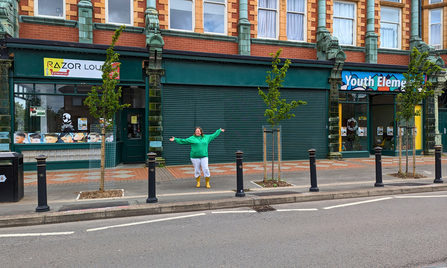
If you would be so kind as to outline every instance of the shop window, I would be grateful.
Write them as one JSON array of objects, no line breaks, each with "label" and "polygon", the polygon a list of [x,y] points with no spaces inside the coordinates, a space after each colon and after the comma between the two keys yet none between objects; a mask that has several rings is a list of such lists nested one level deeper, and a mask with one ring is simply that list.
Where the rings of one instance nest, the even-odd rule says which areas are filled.
[{"label": "shop window", "polygon": [[277,38],[277,17],[278,9],[277,0],[259,0],[258,5],[258,37],[265,38]]},{"label": "shop window", "polygon": [[133,11],[132,13],[133,6],[132,8],[133,1],[129,0],[107,0],[106,3],[106,15],[107,13],[106,19],[107,23],[120,24],[131,25],[133,24],[132,20],[133,16],[132,15]]},{"label": "shop window", "polygon": [[141,87],[132,86],[130,87],[123,87],[122,89],[123,103],[130,104],[130,108],[145,108],[145,88]]},{"label": "shop window", "polygon": [[64,18],[65,16],[65,1],[63,0],[35,0],[35,2],[34,7],[35,5],[34,11],[37,16],[44,16],[55,17]]},{"label": "shop window", "polygon": [[[99,134],[90,131],[91,125],[100,123],[89,114],[89,107],[83,104],[88,95],[79,93],[86,93],[86,89],[91,89],[92,85],[79,85],[31,84],[14,84],[14,91],[15,121],[14,127],[15,135],[15,144],[48,143],[67,143],[98,142]],[[114,121],[119,126],[120,122],[119,118]],[[74,94],[76,89],[78,89],[78,94]]]},{"label": "shop window", "polygon": [[442,0],[430,0],[429,3],[430,4],[440,3],[444,1]]},{"label": "shop window", "polygon": [[400,9],[382,7],[380,13],[381,17],[380,26],[380,34],[381,32],[380,40],[381,44],[380,45],[381,48],[391,48],[395,49],[399,48],[400,24]]},{"label": "shop window", "polygon": [[183,30],[192,31],[194,26],[193,25],[194,21],[193,20],[193,1],[189,0],[169,0],[169,7],[170,12],[169,16],[170,20],[170,29]]},{"label": "shop window", "polygon": [[204,12],[204,31],[211,33],[217,33],[224,34],[226,31],[226,0],[204,0],[204,4],[203,8]]},{"label": "shop window", "polygon": [[342,151],[367,151],[368,142],[367,138],[368,134],[367,127],[367,110],[368,106],[367,104],[349,103],[343,103],[342,106],[341,131],[342,145],[341,143]]},{"label": "shop window", "polygon": [[338,2],[334,2],[334,36],[338,38],[339,44],[344,45],[355,45],[354,41],[355,31],[355,15],[356,5],[353,3]]},{"label": "shop window", "polygon": [[306,1],[302,0],[287,0],[287,36],[288,40],[304,41],[305,23],[305,5]]},{"label": "shop window", "polygon": [[429,11],[429,19],[430,23],[429,30],[429,44],[435,47],[435,49],[442,49],[442,13],[442,9],[435,9]]}]

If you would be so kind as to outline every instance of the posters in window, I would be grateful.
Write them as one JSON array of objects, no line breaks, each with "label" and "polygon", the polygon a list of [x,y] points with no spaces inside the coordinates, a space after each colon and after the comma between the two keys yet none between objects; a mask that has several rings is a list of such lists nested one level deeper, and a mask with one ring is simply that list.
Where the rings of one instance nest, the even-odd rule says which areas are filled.
[{"label": "posters in window", "polygon": [[387,129],[387,135],[389,136],[393,136],[394,135],[394,131],[393,126],[388,126]]},{"label": "posters in window", "polygon": [[367,128],[365,127],[359,127],[358,130],[358,136],[364,137],[362,136],[367,136]]},{"label": "posters in window", "polygon": [[29,143],[28,136],[28,134],[26,133],[21,132],[18,132],[14,133],[14,143],[17,144],[24,144]]},{"label": "posters in window", "polygon": [[78,130],[87,130],[87,118],[78,118]]},{"label": "posters in window", "polygon": [[383,126],[378,126],[377,129],[377,135],[383,135]]},{"label": "posters in window", "polygon": [[32,106],[30,108],[30,116],[33,117],[39,116],[42,117],[46,116],[46,111],[44,107]]},{"label": "posters in window", "polygon": [[341,127],[341,136],[347,136],[347,127]]},{"label": "posters in window", "polygon": [[42,143],[43,138],[41,134],[39,133],[30,133],[29,136],[30,143]]},{"label": "posters in window", "polygon": [[44,134],[44,143],[58,143],[59,139],[59,134],[57,133],[46,133],[48,134]]}]

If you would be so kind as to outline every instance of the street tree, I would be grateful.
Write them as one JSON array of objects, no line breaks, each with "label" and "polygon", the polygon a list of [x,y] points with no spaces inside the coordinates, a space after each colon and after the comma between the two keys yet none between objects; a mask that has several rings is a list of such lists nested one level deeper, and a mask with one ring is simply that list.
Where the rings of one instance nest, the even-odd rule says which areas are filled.
[{"label": "street tree", "polygon": [[113,118],[116,113],[117,112],[131,105],[127,104],[120,104],[119,101],[122,94],[122,90],[121,87],[116,88],[119,82],[118,77],[119,73],[117,71],[120,65],[119,60],[119,54],[114,52],[114,47],[118,39],[125,27],[123,24],[119,29],[117,29],[112,37],[112,42],[107,51],[106,62],[101,66],[103,85],[98,87],[94,86],[84,102],[89,108],[90,113],[92,116],[100,121],[101,149],[101,159],[100,182],[99,192],[104,192],[105,166],[105,133],[109,130],[113,128],[114,122]]},{"label": "street tree", "polygon": [[[270,125],[272,130],[271,134],[272,136],[272,181],[274,178],[274,128],[282,121],[296,116],[289,111],[299,106],[308,104],[306,102],[301,100],[297,101],[293,100],[288,104],[285,99],[281,99],[281,94],[279,90],[283,83],[291,61],[288,59],[285,60],[284,65],[280,68],[277,66],[281,63],[280,56],[283,49],[279,49],[276,53],[269,53],[272,58],[272,65],[273,69],[271,71],[267,71],[266,82],[268,86],[268,92],[264,93],[259,87],[259,94],[267,106],[264,116],[267,117],[267,121]],[[264,182],[265,184],[268,178],[264,177]],[[277,135],[280,135],[279,131]]]},{"label": "street tree", "polygon": [[[407,142],[406,151],[406,167],[405,176],[408,172],[408,131],[410,122],[417,116],[421,116],[421,110],[415,110],[416,106],[429,96],[434,94],[434,90],[431,89],[432,85],[428,78],[442,70],[442,68],[427,59],[428,57],[428,52],[420,53],[416,47],[411,52],[410,62],[407,73],[403,73],[405,80],[405,92],[399,93],[396,99],[399,109],[396,120],[404,122],[407,130],[405,133]],[[413,138],[412,140],[412,146],[415,146]],[[413,168],[413,177],[415,172]],[[402,134],[398,131],[399,135]]]}]

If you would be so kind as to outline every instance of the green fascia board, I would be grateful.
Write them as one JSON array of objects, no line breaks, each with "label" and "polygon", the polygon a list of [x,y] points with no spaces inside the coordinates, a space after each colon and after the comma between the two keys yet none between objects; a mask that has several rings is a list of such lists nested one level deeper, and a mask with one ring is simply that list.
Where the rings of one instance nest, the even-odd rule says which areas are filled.
[{"label": "green fascia board", "polygon": [[252,44],[268,45],[279,46],[298,47],[305,48],[309,48],[316,49],[316,45],[315,43],[311,43],[294,41],[286,41],[278,40],[264,39],[252,38],[251,41]]},{"label": "green fascia board", "polygon": [[238,41],[238,37],[215,34],[207,33],[200,33],[181,31],[171,30],[167,30],[161,29],[160,31],[162,36],[170,36],[187,38],[200,39],[206,40],[221,41],[237,43]]},{"label": "green fascia board", "polygon": [[[121,25],[115,24],[94,23],[93,23],[93,29],[96,30],[100,30],[115,31],[120,28]],[[140,27],[130,26],[126,25],[126,28],[122,31],[124,32],[137,33],[141,34],[145,32],[145,28],[144,27]]]},{"label": "green fascia board", "polygon": [[388,54],[405,55],[410,56],[411,52],[408,50],[389,49],[388,49],[382,48],[377,48],[378,54]]},{"label": "green fascia board", "polygon": [[[56,77],[44,76],[44,58],[46,57],[55,58],[72,59],[98,61],[105,61],[105,55],[91,54],[68,53],[60,51],[24,50],[16,49],[12,49],[11,52],[14,52],[14,77],[38,78],[53,79],[61,80],[60,77]],[[131,57],[120,55],[120,61],[121,65],[120,72],[121,81],[134,82],[144,82],[143,75],[143,71],[141,62],[147,58],[145,57]],[[84,78],[76,78],[82,80],[87,80]],[[74,78],[67,78],[68,81]],[[102,78],[98,78],[100,81]]]},{"label": "green fascia board", "polygon": [[56,18],[45,17],[31,16],[22,15],[18,17],[21,23],[23,23],[42,24],[43,25],[62,26],[66,27],[77,28],[78,26],[78,21],[68,20]]},{"label": "green fascia board", "polygon": [[40,150],[38,151],[53,150],[64,150],[85,149],[89,149],[90,147],[90,143],[80,143],[66,144],[56,143],[52,144],[46,143],[42,143],[40,144],[23,144],[19,145],[15,144],[14,146],[16,151],[17,149],[19,152],[26,151],[33,151]]},{"label": "green fascia board", "polygon": [[344,66],[343,67],[343,71],[361,71],[378,72],[385,73],[383,72],[398,73],[405,72],[409,69],[407,65],[397,65],[381,64],[367,63],[345,62]]}]

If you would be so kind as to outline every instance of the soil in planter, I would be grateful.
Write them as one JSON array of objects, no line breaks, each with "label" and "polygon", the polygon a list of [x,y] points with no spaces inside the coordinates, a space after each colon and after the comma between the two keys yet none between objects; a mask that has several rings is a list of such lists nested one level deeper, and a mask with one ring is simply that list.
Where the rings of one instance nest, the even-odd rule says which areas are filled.
[{"label": "soil in planter", "polygon": [[256,184],[265,188],[282,187],[294,186],[284,181],[280,180],[281,181],[273,180],[267,180],[267,181],[265,184],[264,181],[255,181]]},{"label": "soil in planter", "polygon": [[80,193],[78,192],[75,194],[80,194],[79,199],[88,199],[105,198],[122,197],[123,195],[123,190],[109,190],[105,191],[84,191]]}]

